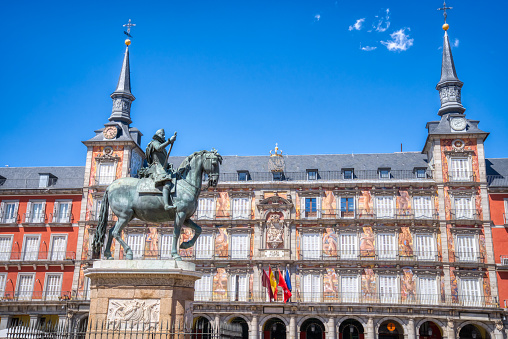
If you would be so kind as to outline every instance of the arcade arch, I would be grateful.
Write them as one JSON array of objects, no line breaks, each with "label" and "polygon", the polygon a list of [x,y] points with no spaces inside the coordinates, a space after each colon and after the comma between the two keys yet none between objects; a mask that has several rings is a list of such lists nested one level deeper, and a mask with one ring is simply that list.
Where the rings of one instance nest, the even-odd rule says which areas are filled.
[{"label": "arcade arch", "polygon": [[309,318],[302,323],[300,327],[300,339],[324,339],[326,331],[325,326],[322,321],[316,318]]},{"label": "arcade arch", "polygon": [[474,323],[469,323],[460,329],[458,338],[461,339],[490,339],[490,335],[489,333],[484,327]]},{"label": "arcade arch", "polygon": [[383,321],[379,326],[378,329],[378,338],[381,339],[404,339],[404,331],[402,325],[397,321],[391,319]]},{"label": "arcade arch", "polygon": [[339,327],[339,339],[364,339],[364,328],[363,326],[358,320],[349,318],[341,322],[340,326]]},{"label": "arcade arch", "polygon": [[263,339],[286,339],[286,331],[287,333],[286,325],[281,319],[274,317],[267,319],[263,327]]},{"label": "arcade arch", "polygon": [[421,339],[442,339],[443,337],[443,333],[441,327],[436,323],[432,321],[425,321],[419,326],[418,333],[418,338]]}]

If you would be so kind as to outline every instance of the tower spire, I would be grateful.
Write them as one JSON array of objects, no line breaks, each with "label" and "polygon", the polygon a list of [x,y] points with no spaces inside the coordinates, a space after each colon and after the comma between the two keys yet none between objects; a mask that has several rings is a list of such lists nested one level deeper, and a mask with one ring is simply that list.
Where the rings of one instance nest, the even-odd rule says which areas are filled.
[{"label": "tower spire", "polygon": [[[135,99],[131,92],[130,75],[129,50],[129,46],[131,42],[130,38],[125,40],[126,48],[124,58],[116,90],[110,95],[113,100],[113,104],[112,113],[109,119],[111,121],[119,121],[128,124],[132,123],[130,116],[130,110],[131,104]],[[134,27],[134,24],[130,25]],[[130,32],[130,27],[128,29]]]},{"label": "tower spire", "polygon": [[453,8],[446,6],[445,2],[442,8],[437,9],[443,11],[445,22],[442,27],[445,32],[444,34],[443,51],[441,73],[441,77],[436,87],[440,95],[441,107],[438,113],[441,116],[447,113],[464,113],[465,109],[461,103],[461,90],[463,83],[458,79],[453,59],[451,48],[447,31],[450,27],[446,21],[447,15],[445,10]]}]

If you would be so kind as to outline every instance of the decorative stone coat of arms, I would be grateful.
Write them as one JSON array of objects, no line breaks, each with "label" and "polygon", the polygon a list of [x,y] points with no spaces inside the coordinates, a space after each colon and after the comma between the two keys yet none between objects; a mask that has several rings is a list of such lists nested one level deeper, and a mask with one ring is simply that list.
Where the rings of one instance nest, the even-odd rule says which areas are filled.
[{"label": "decorative stone coat of arms", "polygon": [[284,226],[278,214],[271,214],[266,224],[267,228],[266,235],[267,233],[267,244],[269,248],[274,249],[278,248],[283,247],[284,230]]}]

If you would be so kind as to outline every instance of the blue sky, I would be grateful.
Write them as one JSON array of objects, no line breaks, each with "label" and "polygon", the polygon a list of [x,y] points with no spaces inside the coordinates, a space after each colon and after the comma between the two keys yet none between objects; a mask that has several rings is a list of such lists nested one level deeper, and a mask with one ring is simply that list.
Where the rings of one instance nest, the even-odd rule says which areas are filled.
[{"label": "blue sky", "polygon": [[[374,153],[401,151],[421,151],[426,137],[425,123],[438,118],[439,98],[435,86],[440,76],[443,16],[436,8],[443,6],[441,1],[410,1],[394,0],[258,1],[48,1],[4,1],[0,14],[2,74],[0,84],[2,130],[0,134],[1,166],[85,165],[86,147],[80,142],[94,136],[94,130],[103,127],[112,110],[109,96],[115,89],[124,52],[123,24],[130,18],[137,26],[132,29],[133,41],[130,49],[132,90],[137,99],[132,106],[132,125],[143,132],[143,149],[157,128],[166,128],[167,134],[178,131],[173,155],[187,155],[196,150],[216,148],[224,155],[266,155],[276,142],[286,154]],[[487,157],[508,157],[508,118],[504,108],[507,86],[505,14],[508,4],[499,0],[491,9],[472,0],[449,0],[449,29],[458,76],[464,83],[462,96],[467,118],[480,120],[480,128],[491,133],[486,143]]]}]

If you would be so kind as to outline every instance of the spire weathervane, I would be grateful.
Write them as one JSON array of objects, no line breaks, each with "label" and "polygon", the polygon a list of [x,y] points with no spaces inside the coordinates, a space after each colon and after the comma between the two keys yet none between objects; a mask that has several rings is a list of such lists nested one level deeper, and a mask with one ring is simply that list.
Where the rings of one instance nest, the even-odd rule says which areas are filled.
[{"label": "spire weathervane", "polygon": [[454,8],[452,7],[448,7],[447,8],[446,3],[444,0],[443,5],[443,7],[441,8],[436,9],[438,10],[442,10],[443,12],[444,20],[444,24],[447,24],[446,19],[447,21],[447,15],[446,11]]},{"label": "spire weathervane", "polygon": [[129,37],[133,37],[130,35],[130,31],[131,27],[133,27],[137,25],[132,23],[131,24],[131,19],[129,19],[127,24],[124,24],[123,27],[127,27],[127,30],[123,32]]}]

